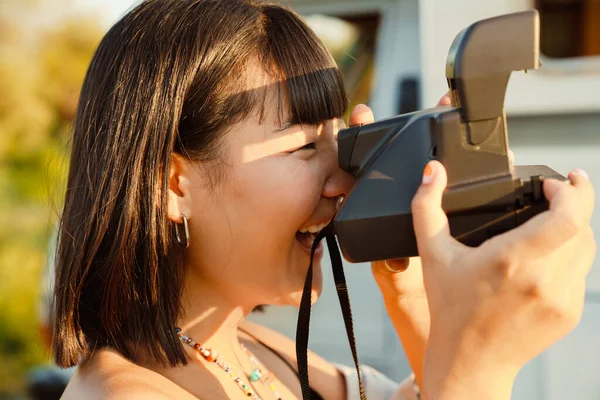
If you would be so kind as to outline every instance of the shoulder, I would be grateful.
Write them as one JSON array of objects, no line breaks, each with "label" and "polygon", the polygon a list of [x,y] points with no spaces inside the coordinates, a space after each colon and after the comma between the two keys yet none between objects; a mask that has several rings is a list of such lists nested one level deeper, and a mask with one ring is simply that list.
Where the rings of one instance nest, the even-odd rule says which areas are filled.
[{"label": "shoulder", "polygon": [[[291,361],[296,365],[296,342],[282,333],[258,324],[247,321],[246,320],[241,326],[242,331],[247,333],[264,345],[270,348]],[[317,366],[324,369],[332,371],[336,370],[335,366],[316,354],[308,350],[309,366],[313,367]]]},{"label": "shoulder", "polygon": [[[262,325],[249,321],[245,321],[240,327],[242,332],[250,335],[252,340],[256,340],[263,345],[271,349],[295,364],[296,364],[296,345],[294,340],[279,332]],[[311,354],[310,360],[318,359],[324,361],[314,354],[309,351]]]},{"label": "shoulder", "polygon": [[96,400],[107,399],[113,400],[130,399],[167,400],[174,399],[193,399],[195,398],[165,377],[156,372],[132,363],[114,350],[103,349],[96,352],[89,361],[79,366],[61,398],[65,400],[84,399]]},{"label": "shoulder", "polygon": [[[321,397],[329,399],[345,399],[346,385],[346,380],[344,374],[333,364],[323,358],[308,350],[308,364],[311,387],[321,395]],[[244,322],[241,327],[241,331],[251,335],[251,340],[255,340],[272,351],[277,353],[280,357],[284,358],[289,366],[297,373],[296,343],[288,337],[278,332],[261,325],[249,322]]]}]

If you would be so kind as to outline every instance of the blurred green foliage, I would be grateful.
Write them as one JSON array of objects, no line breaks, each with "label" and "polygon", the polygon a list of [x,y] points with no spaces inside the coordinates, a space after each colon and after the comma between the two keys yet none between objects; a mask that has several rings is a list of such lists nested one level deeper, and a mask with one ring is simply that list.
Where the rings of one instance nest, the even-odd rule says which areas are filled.
[{"label": "blurred green foliage", "polygon": [[38,302],[42,287],[42,274],[48,257],[47,245],[60,208],[68,164],[68,141],[79,92],[90,60],[103,32],[101,27],[94,19],[62,19],[46,25],[31,22],[43,17],[35,14],[38,5],[49,1],[6,2],[2,0],[0,7],[0,110],[0,397],[22,390],[26,371],[33,366],[48,363],[50,358],[40,339]]}]

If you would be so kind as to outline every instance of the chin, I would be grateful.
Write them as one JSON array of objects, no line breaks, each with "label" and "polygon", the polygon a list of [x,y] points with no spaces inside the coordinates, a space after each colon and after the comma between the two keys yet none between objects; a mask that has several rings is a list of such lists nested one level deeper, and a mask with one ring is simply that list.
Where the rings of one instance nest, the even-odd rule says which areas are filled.
[{"label": "chin", "polygon": [[[299,308],[301,304],[302,292],[297,292],[288,296],[288,301],[286,301],[284,305],[292,306],[298,308]],[[311,292],[311,305],[314,305],[318,300],[320,298],[321,292],[320,288],[318,289],[314,288]]]},{"label": "chin", "polygon": [[[305,278],[303,275],[302,281],[296,284],[294,290],[284,295],[280,296],[280,301],[277,302],[277,305],[283,305],[299,307],[301,303],[302,296]],[[322,292],[323,282],[321,266],[321,262],[315,262],[313,265],[313,282],[311,294],[311,304],[315,304]]]}]

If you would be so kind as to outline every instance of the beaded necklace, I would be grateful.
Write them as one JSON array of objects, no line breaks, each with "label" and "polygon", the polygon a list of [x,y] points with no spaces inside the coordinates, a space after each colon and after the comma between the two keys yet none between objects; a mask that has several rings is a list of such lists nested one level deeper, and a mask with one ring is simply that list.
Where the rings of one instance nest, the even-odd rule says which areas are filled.
[{"label": "beaded necklace", "polygon": [[[225,363],[214,349],[206,349],[189,337],[183,334],[181,328],[176,328],[177,335],[181,341],[194,349],[208,362],[213,362],[228,374],[245,394],[248,397],[254,400],[263,400],[252,388],[251,385],[247,385],[238,375],[234,373],[230,366]],[[274,375],[269,371],[261,367],[260,363],[252,353],[241,343],[242,350],[249,358],[254,367],[253,372],[246,378],[251,382],[261,381],[273,391],[274,395],[277,400],[283,400],[274,383],[275,379]]]}]

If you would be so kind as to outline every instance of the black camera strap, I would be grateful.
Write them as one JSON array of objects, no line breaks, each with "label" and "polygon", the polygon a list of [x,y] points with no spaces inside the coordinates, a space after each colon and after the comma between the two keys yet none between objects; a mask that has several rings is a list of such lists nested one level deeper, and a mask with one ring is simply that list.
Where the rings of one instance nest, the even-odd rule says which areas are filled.
[{"label": "black camera strap", "polygon": [[309,383],[308,368],[308,345],[311,310],[311,299],[313,272],[313,261],[315,252],[322,239],[326,237],[332,266],[334,279],[346,330],[354,361],[358,376],[358,381],[361,400],[366,400],[366,396],[359,366],[359,362],[354,332],[352,314],[347,286],[340,253],[335,236],[331,224],[318,234],[312,246],[310,262],[303,290],[299,312],[296,336],[296,350],[298,369],[302,392],[303,400],[311,400],[311,391]]}]

